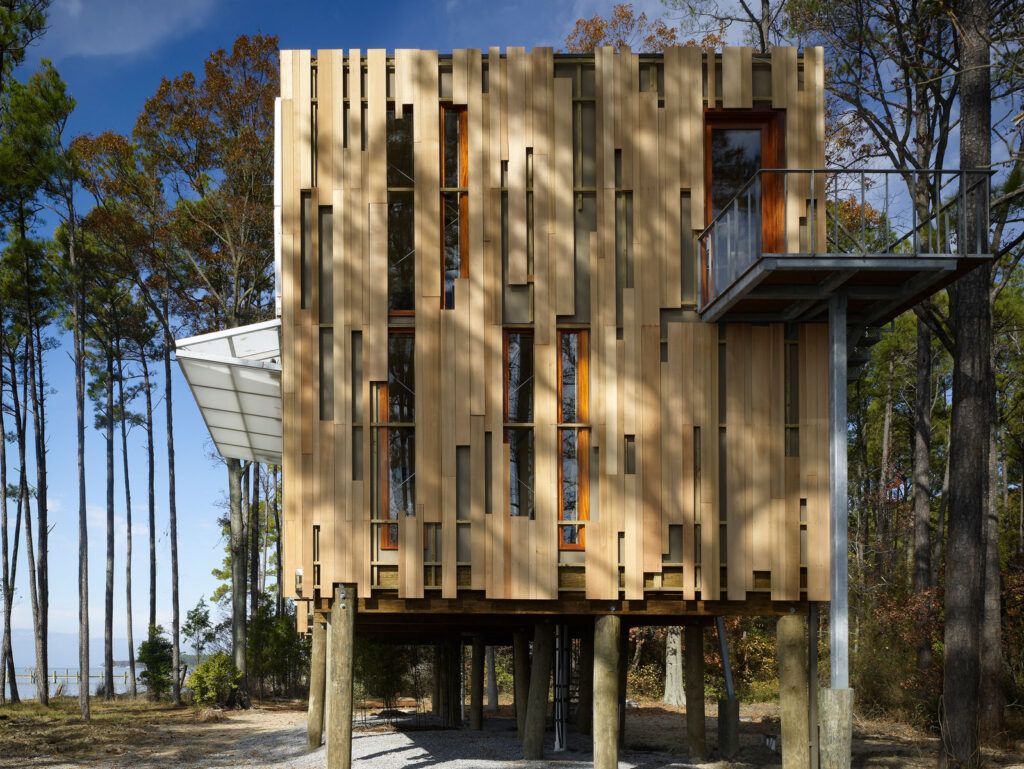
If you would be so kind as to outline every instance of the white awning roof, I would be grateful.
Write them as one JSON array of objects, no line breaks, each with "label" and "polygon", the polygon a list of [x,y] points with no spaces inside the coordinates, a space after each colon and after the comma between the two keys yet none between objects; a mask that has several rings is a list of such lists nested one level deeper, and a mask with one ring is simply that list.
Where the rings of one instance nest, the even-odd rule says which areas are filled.
[{"label": "white awning roof", "polygon": [[218,451],[222,457],[256,461],[269,464],[280,464],[282,449],[282,421],[280,339],[280,318],[265,322],[192,337],[176,341],[176,354],[179,365],[190,387]]}]

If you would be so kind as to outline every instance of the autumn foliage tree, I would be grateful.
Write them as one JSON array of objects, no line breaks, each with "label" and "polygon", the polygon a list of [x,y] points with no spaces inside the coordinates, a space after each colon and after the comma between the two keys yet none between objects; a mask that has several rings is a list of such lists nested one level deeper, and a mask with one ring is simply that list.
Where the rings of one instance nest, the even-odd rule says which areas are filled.
[{"label": "autumn foliage tree", "polygon": [[606,44],[618,51],[626,49],[649,52],[661,51],[667,47],[679,44],[677,29],[668,26],[661,18],[650,20],[645,12],[636,13],[631,3],[621,3],[614,5],[608,18],[597,14],[589,18],[579,18],[565,40],[566,51],[573,53],[586,53]]}]

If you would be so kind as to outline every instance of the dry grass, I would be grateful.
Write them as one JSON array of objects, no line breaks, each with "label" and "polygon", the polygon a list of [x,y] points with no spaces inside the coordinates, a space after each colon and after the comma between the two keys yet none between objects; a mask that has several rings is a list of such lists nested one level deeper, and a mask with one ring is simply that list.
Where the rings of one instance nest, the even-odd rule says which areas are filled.
[{"label": "dry grass", "polygon": [[[221,749],[224,740],[236,732],[230,715],[220,711],[187,707],[176,708],[170,704],[120,698],[111,701],[91,700],[91,720],[87,724],[81,720],[77,698],[53,698],[49,708],[30,702],[0,707],[0,767],[23,766],[30,758],[34,767],[70,761],[90,761],[132,756],[166,756],[172,766],[177,757]],[[286,703],[263,707],[261,711],[293,711],[305,703]]]}]

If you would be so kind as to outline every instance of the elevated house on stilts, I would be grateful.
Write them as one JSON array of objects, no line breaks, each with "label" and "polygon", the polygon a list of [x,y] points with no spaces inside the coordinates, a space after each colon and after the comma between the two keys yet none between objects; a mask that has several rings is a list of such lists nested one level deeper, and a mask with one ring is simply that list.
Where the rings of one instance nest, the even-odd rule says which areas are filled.
[{"label": "elevated house on stilts", "polygon": [[[784,761],[817,765],[821,707],[821,754],[827,765],[849,764],[850,693],[846,673],[846,374],[886,322],[987,256],[955,234],[966,213],[987,207],[987,176],[965,172],[825,169],[822,49],[777,48],[764,57],[737,46],[714,55],[686,46],[651,55],[599,49],[592,55],[555,55],[551,49],[421,50],[283,50],[277,120],[278,319],[178,342],[178,358],[221,454],[284,466],[284,585],[298,604],[298,632],[313,632],[311,734],[318,745],[326,699],[328,765],[349,763],[353,634],[439,645],[439,708],[449,721],[459,720],[458,643],[473,643],[471,725],[481,724],[483,645],[515,646],[517,707],[527,757],[542,753],[549,676],[555,675],[555,748],[565,746],[571,674],[583,682],[575,706],[593,715],[595,767],[615,767],[624,694],[622,645],[629,625],[686,625],[691,713],[702,711],[702,634],[726,615],[778,615]],[[830,610],[832,686],[818,695],[815,668],[818,606]],[[736,696],[729,681],[720,711],[719,750],[735,750]],[[927,221],[906,205],[906,186],[942,201]],[[703,715],[689,719],[691,754],[705,745]],[[729,646],[720,621],[717,630],[726,661]]]}]

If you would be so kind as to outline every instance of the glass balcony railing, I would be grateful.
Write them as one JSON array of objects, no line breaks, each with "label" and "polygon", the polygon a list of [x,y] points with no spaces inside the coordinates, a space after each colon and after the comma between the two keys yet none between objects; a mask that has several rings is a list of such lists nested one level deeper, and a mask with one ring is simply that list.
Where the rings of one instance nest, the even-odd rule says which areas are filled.
[{"label": "glass balcony railing", "polygon": [[697,237],[699,261],[699,292],[701,309],[708,306],[744,276],[759,261],[766,258],[817,259],[801,266],[805,269],[836,269],[836,260],[905,258],[918,256],[963,258],[988,256],[983,226],[987,228],[990,171],[941,170],[825,169],[763,169],[757,172]]}]

